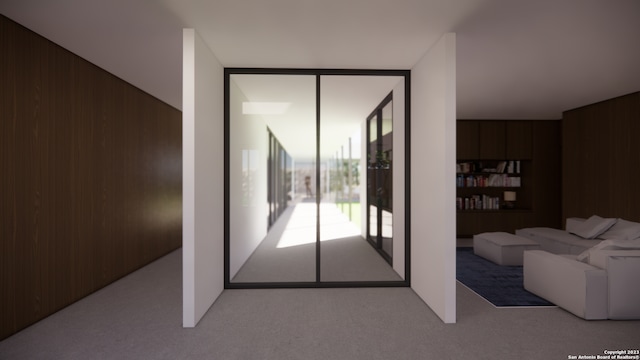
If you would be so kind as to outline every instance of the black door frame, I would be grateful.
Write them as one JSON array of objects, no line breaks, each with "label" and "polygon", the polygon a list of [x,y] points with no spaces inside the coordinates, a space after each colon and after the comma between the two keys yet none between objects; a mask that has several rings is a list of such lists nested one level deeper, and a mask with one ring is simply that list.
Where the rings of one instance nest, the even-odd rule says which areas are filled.
[{"label": "black door frame", "polygon": [[[393,265],[392,255],[388,254],[383,248],[382,225],[382,217],[383,205],[380,196],[372,196],[369,191],[370,181],[372,180],[370,176],[370,170],[374,171],[375,181],[375,185],[382,182],[383,159],[376,157],[367,161],[367,171],[366,175],[367,189],[366,228],[367,230],[366,239],[380,255],[386,261],[391,265]],[[367,129],[366,141],[368,154],[370,155],[371,138],[371,132],[370,123],[375,117],[376,121],[376,154],[382,151],[382,140],[383,136],[382,131],[383,126],[382,122],[383,118],[382,114],[384,107],[393,101],[393,92],[390,92],[378,105],[366,119]],[[372,202],[376,204],[376,239],[372,238],[370,224],[371,215],[370,198],[376,199]],[[375,191],[376,195],[379,192]]]},{"label": "black door frame", "polygon": [[[224,169],[225,174],[224,191],[224,205],[225,209],[224,230],[224,289],[297,288],[342,288],[365,287],[409,287],[411,283],[411,269],[410,198],[410,152],[411,74],[410,70],[320,69],[291,69],[269,68],[224,68]],[[229,217],[230,201],[230,111],[229,107],[230,99],[230,76],[236,74],[273,75],[316,75],[316,158],[320,157],[320,76],[396,76],[404,78],[405,132],[404,146],[405,158],[405,177],[404,181],[405,213],[404,223],[405,231],[405,265],[404,280],[394,281],[320,281],[320,272],[321,256],[318,225],[316,237],[316,281],[306,282],[249,282],[235,283],[230,281],[230,221]],[[316,177],[315,181],[316,189],[320,187],[320,171],[316,171]],[[316,198],[316,205],[320,206],[319,197]],[[317,214],[319,223],[320,212],[318,208]],[[317,167],[321,166],[317,161]]]}]

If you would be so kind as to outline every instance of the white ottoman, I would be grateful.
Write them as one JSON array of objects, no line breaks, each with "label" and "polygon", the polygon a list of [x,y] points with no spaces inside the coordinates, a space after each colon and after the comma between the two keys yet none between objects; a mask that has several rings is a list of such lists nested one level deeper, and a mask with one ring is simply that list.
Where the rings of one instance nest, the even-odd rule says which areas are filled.
[{"label": "white ottoman", "polygon": [[503,232],[488,232],[474,235],[473,240],[474,254],[475,254],[500,265],[523,265],[523,254],[524,250],[533,250],[540,249],[540,244],[535,241],[509,233]]}]

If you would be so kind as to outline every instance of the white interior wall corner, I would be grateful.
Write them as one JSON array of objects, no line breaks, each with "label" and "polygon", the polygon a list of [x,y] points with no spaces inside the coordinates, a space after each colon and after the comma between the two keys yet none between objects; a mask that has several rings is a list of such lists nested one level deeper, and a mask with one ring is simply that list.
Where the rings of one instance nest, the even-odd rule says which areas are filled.
[{"label": "white interior wall corner", "polygon": [[450,33],[443,36],[412,69],[411,162],[411,262],[412,288],[445,323],[456,323],[456,306],[455,249],[456,245],[455,178],[456,105],[455,88],[455,34]]},{"label": "white interior wall corner", "polygon": [[194,29],[183,29],[183,36],[183,327],[194,327],[206,312],[223,290],[224,258],[223,230],[224,226],[224,174],[221,170],[224,166],[224,102],[223,83],[224,69]]}]

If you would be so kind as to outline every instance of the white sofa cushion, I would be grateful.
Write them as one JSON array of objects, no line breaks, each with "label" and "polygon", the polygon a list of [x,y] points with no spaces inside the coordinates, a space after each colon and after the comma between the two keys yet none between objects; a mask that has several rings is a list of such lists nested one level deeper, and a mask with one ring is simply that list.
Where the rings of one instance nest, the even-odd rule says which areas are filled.
[{"label": "white sofa cushion", "polygon": [[581,237],[585,239],[593,239],[597,237],[606,231],[616,223],[617,219],[615,218],[603,218],[599,216],[593,215],[585,221],[581,223],[576,225],[570,232]]},{"label": "white sofa cushion", "polygon": [[516,235],[531,239],[541,244],[541,249],[557,254],[570,254],[577,255],[602,242],[600,239],[584,239],[578,236],[563,230],[544,227],[537,227],[533,228],[516,229]]},{"label": "white sofa cushion", "polygon": [[610,228],[606,231],[598,236],[598,238],[603,239],[608,239],[631,240],[640,238],[640,223],[630,221],[622,219],[618,219],[616,223]]},{"label": "white sofa cushion", "polygon": [[576,228],[582,224],[582,223],[587,220],[583,218],[571,217],[566,219],[565,226],[565,230],[570,233],[571,233],[576,230]]}]

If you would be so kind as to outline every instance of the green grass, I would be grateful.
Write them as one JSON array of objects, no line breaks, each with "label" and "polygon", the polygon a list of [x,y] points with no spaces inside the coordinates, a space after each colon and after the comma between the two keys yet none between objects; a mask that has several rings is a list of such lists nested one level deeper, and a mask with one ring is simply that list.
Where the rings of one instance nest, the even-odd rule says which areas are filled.
[{"label": "green grass", "polygon": [[[354,202],[350,203],[346,202],[339,202],[335,204],[343,213],[349,217],[351,221],[359,227],[361,226],[361,204],[358,202]],[[349,212],[349,206],[351,209],[351,215]]]}]

